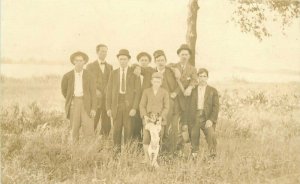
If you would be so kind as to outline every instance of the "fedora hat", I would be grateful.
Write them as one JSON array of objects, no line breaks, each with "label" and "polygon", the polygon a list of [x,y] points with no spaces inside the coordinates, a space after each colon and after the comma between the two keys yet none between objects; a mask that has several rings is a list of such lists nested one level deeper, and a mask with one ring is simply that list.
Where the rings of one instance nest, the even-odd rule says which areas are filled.
[{"label": "fedora hat", "polygon": [[156,50],[153,54],[154,58],[160,57],[161,56],[165,56],[166,58],[164,51],[162,50]]},{"label": "fedora hat", "polygon": [[150,62],[151,62],[151,58],[152,59],[150,54],[149,54],[146,52],[140,52],[137,56],[137,60],[139,61],[141,57],[145,56],[148,57]]},{"label": "fedora hat", "polygon": [[177,54],[178,54],[183,50],[188,50],[190,54],[192,54],[192,50],[190,48],[187,44],[183,44],[180,46],[181,47],[177,49]]},{"label": "fedora hat", "polygon": [[85,64],[88,62],[89,58],[87,54],[83,52],[79,51],[76,51],[78,52],[73,52],[75,53],[71,54],[70,59],[71,62],[74,66],[74,61],[73,63],[74,58],[78,56],[82,56],[85,62]]},{"label": "fedora hat", "polygon": [[120,55],[124,55],[128,57],[130,60],[131,57],[128,50],[126,49],[121,49],[117,55],[118,58]]}]

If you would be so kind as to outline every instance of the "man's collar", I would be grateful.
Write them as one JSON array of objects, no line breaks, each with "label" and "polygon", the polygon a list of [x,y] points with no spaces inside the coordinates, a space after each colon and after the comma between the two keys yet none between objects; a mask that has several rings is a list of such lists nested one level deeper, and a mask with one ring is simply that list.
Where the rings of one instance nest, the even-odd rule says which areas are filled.
[{"label": "man's collar", "polygon": [[103,61],[98,58],[97,60],[100,65],[102,64],[106,64],[106,60]]},{"label": "man's collar", "polygon": [[77,72],[74,68],[74,73],[77,74],[82,75],[83,71],[83,69],[81,72]]},{"label": "man's collar", "polygon": [[[125,71],[126,72],[127,72],[128,66],[124,68]],[[120,70],[123,71],[123,68],[121,67],[120,66]]]},{"label": "man's collar", "polygon": [[163,70],[159,70],[158,66],[156,69],[158,72],[164,73],[165,71],[165,67]]},{"label": "man's collar", "polygon": [[197,87],[202,89],[207,87],[207,84],[203,85],[197,85],[199,86]]}]

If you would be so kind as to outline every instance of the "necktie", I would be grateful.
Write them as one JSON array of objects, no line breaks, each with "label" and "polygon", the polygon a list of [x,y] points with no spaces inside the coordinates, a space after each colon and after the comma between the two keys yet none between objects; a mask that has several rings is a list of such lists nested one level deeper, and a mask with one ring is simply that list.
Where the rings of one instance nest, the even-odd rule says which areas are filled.
[{"label": "necktie", "polygon": [[121,91],[125,93],[125,69],[122,69],[122,78]]},{"label": "necktie", "polygon": [[184,67],[183,65],[179,65],[181,66],[180,69],[181,75],[183,73]]}]

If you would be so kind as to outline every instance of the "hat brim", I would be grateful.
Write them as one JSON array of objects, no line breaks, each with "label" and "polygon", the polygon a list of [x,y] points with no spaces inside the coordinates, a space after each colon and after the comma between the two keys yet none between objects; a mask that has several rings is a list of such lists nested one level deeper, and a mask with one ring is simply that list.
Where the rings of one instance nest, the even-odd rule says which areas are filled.
[{"label": "hat brim", "polygon": [[84,64],[88,63],[89,58],[87,54],[83,53],[73,53],[70,57],[70,61],[74,66],[74,62],[73,61],[76,56],[82,56],[85,62]]},{"label": "hat brim", "polygon": [[192,54],[192,50],[188,48],[180,48],[177,50],[177,54],[179,54],[182,50],[186,50],[189,51],[190,54]]},{"label": "hat brim", "polygon": [[127,56],[130,60],[131,58],[131,56],[127,54],[117,54],[117,58],[118,57],[122,55]]}]

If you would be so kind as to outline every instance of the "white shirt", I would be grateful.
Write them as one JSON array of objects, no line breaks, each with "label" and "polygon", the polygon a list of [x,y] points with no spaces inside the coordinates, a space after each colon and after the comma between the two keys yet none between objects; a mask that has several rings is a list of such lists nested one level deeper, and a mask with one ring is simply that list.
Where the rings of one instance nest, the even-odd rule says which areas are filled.
[{"label": "white shirt", "polygon": [[83,69],[81,72],[77,72],[74,70],[75,77],[74,90],[74,96],[78,97],[82,97],[83,95],[83,83],[82,85],[83,81],[82,83]]},{"label": "white shirt", "polygon": [[144,76],[142,75],[140,75],[141,87],[143,84]]},{"label": "white shirt", "polygon": [[126,92],[126,83],[127,71],[128,67],[124,68],[125,76],[124,74],[125,80],[125,91],[122,91],[122,80],[123,68],[120,67],[120,88],[119,93],[121,94],[125,94]]},{"label": "white shirt", "polygon": [[98,62],[101,70],[104,74],[105,67],[105,64],[100,64],[102,63],[106,63],[106,61],[101,61],[98,57]]},{"label": "white shirt", "polygon": [[198,88],[198,96],[197,109],[203,109],[204,107],[204,103],[206,87],[208,85],[202,86],[199,85]]}]

